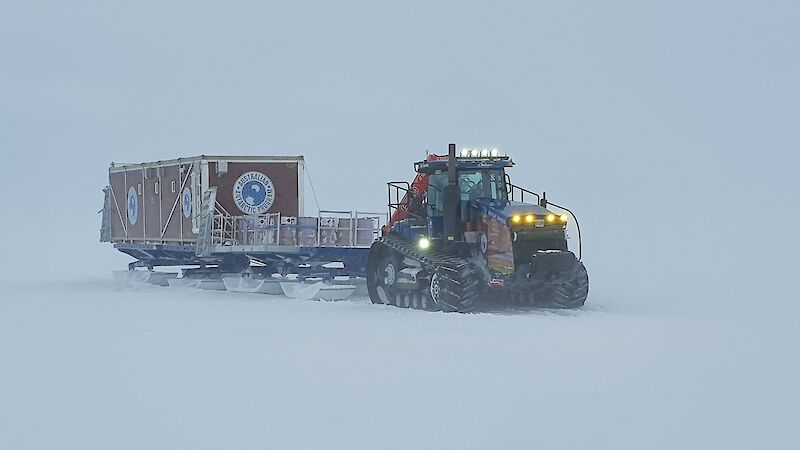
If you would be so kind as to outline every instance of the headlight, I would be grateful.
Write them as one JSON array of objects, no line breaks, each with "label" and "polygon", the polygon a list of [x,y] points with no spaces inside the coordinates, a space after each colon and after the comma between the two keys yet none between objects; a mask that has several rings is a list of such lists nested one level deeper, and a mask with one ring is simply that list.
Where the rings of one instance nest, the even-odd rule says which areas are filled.
[{"label": "headlight", "polygon": [[465,148],[462,148],[460,152],[460,157],[461,157],[465,158],[469,156],[470,152],[469,149]]},{"label": "headlight", "polygon": [[484,148],[484,149],[481,150],[480,155],[483,158],[489,157],[489,150]]},{"label": "headlight", "polygon": [[470,152],[470,156],[474,158],[477,158],[479,155],[479,150],[477,149],[472,149]]},{"label": "headlight", "polygon": [[566,214],[561,214],[560,219],[563,222],[567,222],[568,220],[568,215]]},{"label": "headlight", "polygon": [[525,218],[526,223],[533,223],[535,220],[535,215],[531,214],[528,214]]},{"label": "headlight", "polygon": [[490,155],[492,157],[498,157],[499,155],[499,151],[497,148],[493,148],[492,150],[491,148]]},{"label": "headlight", "polygon": [[554,222],[556,218],[555,214],[548,214],[547,217],[547,221],[550,222]]},{"label": "headlight", "polygon": [[430,246],[430,241],[427,237],[423,237],[419,239],[418,244],[419,248],[423,250],[428,249]]},{"label": "headlight", "polygon": [[518,215],[514,215],[512,218],[512,222],[516,224],[519,224],[522,220],[522,216]]}]

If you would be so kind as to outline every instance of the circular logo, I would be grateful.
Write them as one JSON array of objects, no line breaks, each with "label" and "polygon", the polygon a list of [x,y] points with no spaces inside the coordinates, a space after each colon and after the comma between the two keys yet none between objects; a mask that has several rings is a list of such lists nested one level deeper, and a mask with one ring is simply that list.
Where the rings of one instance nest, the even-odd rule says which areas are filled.
[{"label": "circular logo", "polygon": [[185,187],[182,193],[182,209],[184,217],[188,219],[191,215],[192,211],[192,196],[190,191],[188,187]]},{"label": "circular logo", "polygon": [[482,253],[483,254],[487,254],[486,253],[488,249],[488,241],[487,237],[485,233],[481,233],[480,244],[480,249]]},{"label": "circular logo", "polygon": [[128,219],[131,225],[136,225],[138,218],[138,198],[136,189],[134,187],[130,187],[127,198],[127,211]]},{"label": "circular logo", "polygon": [[233,193],[234,202],[241,211],[247,214],[263,214],[271,208],[275,198],[275,189],[271,180],[261,172],[252,171],[244,174],[239,177],[234,184]]}]

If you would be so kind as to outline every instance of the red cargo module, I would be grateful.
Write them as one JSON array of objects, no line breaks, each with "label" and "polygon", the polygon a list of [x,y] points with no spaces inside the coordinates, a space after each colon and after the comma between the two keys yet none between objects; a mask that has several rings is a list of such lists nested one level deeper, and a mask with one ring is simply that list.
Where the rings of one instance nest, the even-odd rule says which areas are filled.
[{"label": "red cargo module", "polygon": [[103,240],[117,243],[196,244],[200,230],[204,195],[215,190],[213,210],[225,216],[259,216],[273,214],[285,217],[297,217],[303,214],[303,179],[304,161],[302,156],[199,156],[172,160],[137,164],[112,163],[109,172],[109,184],[106,195],[106,209]]}]

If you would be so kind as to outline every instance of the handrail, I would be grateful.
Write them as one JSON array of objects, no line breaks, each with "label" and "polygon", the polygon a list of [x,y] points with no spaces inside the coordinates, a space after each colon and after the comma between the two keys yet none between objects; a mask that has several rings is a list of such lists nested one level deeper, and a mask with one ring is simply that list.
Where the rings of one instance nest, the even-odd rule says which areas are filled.
[{"label": "handrail", "polygon": [[[321,210],[318,217],[305,217],[313,220],[313,236],[306,234],[301,236],[301,232],[305,233],[311,224],[302,225],[295,221],[284,223],[280,213],[268,213],[260,215],[246,215],[232,216],[218,212],[213,216],[212,235],[213,245],[237,246],[266,245],[288,247],[318,246],[343,247],[368,247],[380,233],[381,213],[373,213],[354,211]],[[358,223],[362,219],[369,219],[369,225]],[[327,225],[323,219],[330,219]],[[371,238],[367,243],[367,235]],[[313,238],[313,243],[307,240]],[[340,221],[346,218],[346,222]],[[283,236],[289,236],[285,240]]]},{"label": "handrail", "polygon": [[215,208],[216,208],[221,212],[226,215],[231,216],[231,214],[217,201],[215,201]]},{"label": "handrail", "polygon": [[[539,194],[511,183],[509,178],[507,177],[506,182],[511,198],[509,199],[513,202],[515,197],[514,194],[515,190],[520,191],[520,201],[524,203],[524,197],[525,193],[533,195],[537,198],[537,204],[543,204],[542,198]],[[550,205],[565,211],[571,215],[575,222],[577,230],[579,243],[578,256],[579,262],[582,258],[582,242],[580,225],[577,216],[569,209],[560,205],[553,203],[546,199],[544,200],[545,206]]]},{"label": "handrail", "polygon": [[509,186],[511,201],[515,201],[515,196],[514,194],[515,190],[520,191],[520,202],[524,202],[524,197],[525,193],[533,195],[537,198],[537,205],[541,200],[541,196],[534,192],[521,187],[515,185],[507,181],[507,186]]},{"label": "handrail", "polygon": [[[388,191],[388,197],[389,201],[388,205],[389,209],[386,224],[391,222],[394,211],[400,210],[418,219],[423,219],[423,217],[409,210],[410,200],[412,190],[410,182],[402,181],[393,181],[387,183]],[[392,196],[393,192],[396,201],[394,203]],[[404,193],[401,199],[400,193]],[[403,202],[403,198],[408,201]]]},{"label": "handrail", "polygon": [[547,199],[547,204],[563,210],[569,213],[573,218],[575,222],[578,234],[579,247],[579,251],[578,260],[580,261],[582,258],[582,246],[581,231],[579,223],[577,217],[571,210],[567,208],[551,202]]},{"label": "handrail", "polygon": [[440,193],[438,194],[443,196],[442,191],[439,187],[438,187],[432,184],[431,183],[428,187],[428,191],[426,193],[426,205],[430,207],[431,207],[435,214],[437,212],[441,213],[439,215],[443,216],[444,215],[444,211],[439,209],[434,205],[430,204],[432,203],[427,202],[427,193],[431,191],[431,189],[433,189]]}]

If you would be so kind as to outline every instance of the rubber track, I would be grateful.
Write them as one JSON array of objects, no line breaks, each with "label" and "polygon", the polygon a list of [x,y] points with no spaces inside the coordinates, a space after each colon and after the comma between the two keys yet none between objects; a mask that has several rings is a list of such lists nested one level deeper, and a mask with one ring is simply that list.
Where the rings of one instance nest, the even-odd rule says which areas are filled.
[{"label": "rubber track", "polygon": [[574,280],[556,287],[553,290],[551,298],[551,306],[564,309],[574,309],[583,306],[588,295],[589,283],[588,276],[581,263],[582,270]]},{"label": "rubber track", "polygon": [[454,256],[440,250],[421,253],[415,250],[413,246],[407,245],[403,240],[387,238],[380,238],[381,243],[396,251],[404,257],[418,261],[424,269],[432,274],[437,273],[442,291],[440,298],[440,307],[443,311],[452,312],[469,312],[475,309],[484,285],[480,271],[470,262],[465,259]]},{"label": "rubber track", "polygon": [[589,284],[588,274],[582,263],[578,262],[578,267],[570,279],[565,280],[561,283],[528,285],[523,282],[512,287],[509,292],[504,294],[504,299],[514,305],[564,309],[574,309],[583,306],[588,296]]}]

